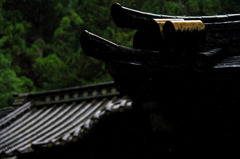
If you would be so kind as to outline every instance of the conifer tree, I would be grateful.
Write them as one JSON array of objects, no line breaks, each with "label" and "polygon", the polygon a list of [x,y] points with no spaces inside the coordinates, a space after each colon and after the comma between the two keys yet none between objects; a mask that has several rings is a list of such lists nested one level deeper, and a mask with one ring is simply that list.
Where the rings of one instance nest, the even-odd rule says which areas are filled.
[{"label": "conifer tree", "polygon": [[[11,105],[13,99],[12,92],[31,92],[75,86],[112,80],[108,72],[104,63],[95,59],[87,57],[83,54],[80,44],[80,35],[84,28],[92,32],[116,43],[131,47],[133,37],[136,31],[127,29],[117,28],[112,19],[110,13],[110,7],[117,0],[33,0],[0,0],[0,111],[3,107]],[[239,0],[231,0],[227,1],[221,0],[134,0],[130,1],[118,0],[118,2],[127,7],[152,13],[176,15],[208,15],[221,14],[240,13]]]}]

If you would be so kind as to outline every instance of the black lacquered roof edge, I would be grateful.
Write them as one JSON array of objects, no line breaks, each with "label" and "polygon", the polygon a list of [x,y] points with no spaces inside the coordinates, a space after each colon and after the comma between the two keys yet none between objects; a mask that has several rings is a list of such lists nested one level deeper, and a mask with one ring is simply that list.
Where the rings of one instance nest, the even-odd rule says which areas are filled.
[{"label": "black lacquered roof edge", "polygon": [[204,16],[177,16],[165,15],[149,13],[136,10],[132,9],[122,6],[118,3],[114,3],[111,8],[111,14],[114,21],[118,27],[124,28],[128,28],[137,29],[143,25],[150,22],[153,19],[168,19],[179,18],[187,20],[200,20],[204,22],[205,23],[214,22],[218,22],[233,21],[240,20],[240,14],[228,14],[224,15]]},{"label": "black lacquered roof edge", "polygon": [[151,51],[136,49],[126,47],[116,44],[96,35],[86,30],[84,30],[81,35],[81,39],[80,39],[82,47],[83,50],[86,55],[102,60],[106,62],[110,62],[129,63],[136,63],[141,64],[141,62],[145,57],[146,55],[158,53],[158,51]]}]

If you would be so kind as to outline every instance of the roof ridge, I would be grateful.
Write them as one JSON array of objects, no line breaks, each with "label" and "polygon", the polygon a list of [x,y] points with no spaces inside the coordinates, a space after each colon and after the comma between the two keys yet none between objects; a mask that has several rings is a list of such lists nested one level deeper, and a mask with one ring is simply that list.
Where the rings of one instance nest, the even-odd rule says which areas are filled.
[{"label": "roof ridge", "polygon": [[112,81],[108,82],[101,83],[95,84],[94,84],[79,86],[70,87],[58,89],[56,89],[45,91],[30,93],[13,93],[14,98],[15,97],[24,96],[32,97],[36,96],[49,94],[62,92],[66,92],[75,90],[88,89],[98,87],[102,87],[107,86],[114,85],[114,82]]},{"label": "roof ridge", "polygon": [[104,83],[100,83],[92,85],[88,85],[73,87],[65,88],[61,89],[51,90],[44,92],[30,93],[26,93],[14,94],[15,97],[17,97],[13,104],[15,106],[19,106],[23,104],[28,101],[33,101],[36,107],[37,106],[48,105],[66,103],[77,101],[87,100],[109,97],[119,95],[121,94],[117,91],[115,84],[114,86],[114,82],[106,82]]}]

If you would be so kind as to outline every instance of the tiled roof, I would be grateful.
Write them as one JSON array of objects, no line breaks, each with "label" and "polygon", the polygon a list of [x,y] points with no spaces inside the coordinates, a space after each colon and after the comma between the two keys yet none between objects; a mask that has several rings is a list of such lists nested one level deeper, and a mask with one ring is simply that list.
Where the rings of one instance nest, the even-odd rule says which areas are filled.
[{"label": "tiled roof", "polygon": [[229,57],[225,59],[224,59],[218,63],[215,67],[216,68],[240,68],[240,56],[231,56],[233,57]]},{"label": "tiled roof", "polygon": [[76,142],[86,134],[101,118],[114,112],[123,112],[127,109],[131,109],[132,105],[132,101],[125,96],[120,96],[113,83],[105,83],[96,85],[57,90],[42,93],[26,94],[19,94],[17,99],[14,105],[20,105],[11,113],[1,119],[0,120],[0,152],[1,156],[12,156],[21,153],[30,152],[37,148],[46,147],[52,147],[55,145],[64,145],[69,142]]}]

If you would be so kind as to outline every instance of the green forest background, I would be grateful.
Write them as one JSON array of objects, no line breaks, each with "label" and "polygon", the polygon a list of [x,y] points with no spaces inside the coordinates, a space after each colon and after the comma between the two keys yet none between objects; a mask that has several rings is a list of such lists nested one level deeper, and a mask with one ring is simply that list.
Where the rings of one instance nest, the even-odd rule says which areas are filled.
[{"label": "green forest background", "polygon": [[135,32],[134,30],[116,28],[110,15],[110,7],[114,2],[118,2],[123,5],[134,9],[161,14],[178,15],[210,15],[221,14],[240,13],[240,4],[239,0],[148,0],[133,0],[129,1],[119,0],[28,0],[0,0],[0,111],[5,108],[11,105],[13,101],[12,93],[35,92],[68,87],[108,81],[112,80],[108,72],[104,63],[84,55],[82,51],[79,39],[82,31],[86,29],[92,32],[116,43],[131,47],[133,36]]}]

